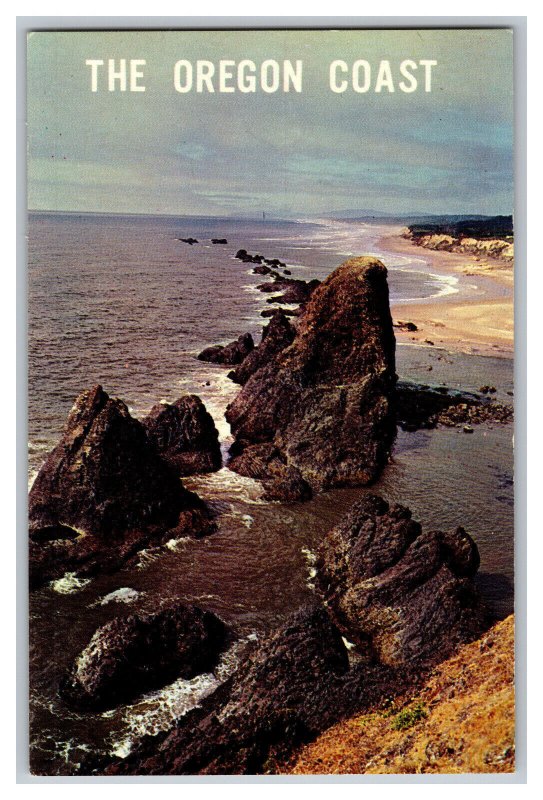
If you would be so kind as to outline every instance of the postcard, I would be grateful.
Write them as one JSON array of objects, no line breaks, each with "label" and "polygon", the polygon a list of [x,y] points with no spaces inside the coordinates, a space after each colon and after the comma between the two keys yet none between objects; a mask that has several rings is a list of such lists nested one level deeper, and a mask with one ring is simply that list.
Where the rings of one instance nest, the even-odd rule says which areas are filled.
[{"label": "postcard", "polygon": [[514,405],[513,30],[489,27],[436,29],[36,30],[28,34],[27,55],[30,720],[30,772],[40,776],[350,775],[515,773],[513,424]]}]

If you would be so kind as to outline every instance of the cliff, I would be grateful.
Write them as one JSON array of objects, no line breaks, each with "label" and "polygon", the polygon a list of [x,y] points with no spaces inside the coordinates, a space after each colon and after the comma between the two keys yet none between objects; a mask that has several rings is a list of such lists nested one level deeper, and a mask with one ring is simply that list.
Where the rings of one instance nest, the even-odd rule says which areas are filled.
[{"label": "cliff", "polygon": [[514,656],[514,617],[510,616],[493,627],[478,640],[464,646],[453,656],[433,670],[424,688],[415,694],[407,694],[391,703],[383,703],[367,713],[359,714],[330,728],[310,744],[302,748],[284,772],[292,774],[479,773],[514,772],[515,766]]},{"label": "cliff", "polygon": [[415,245],[434,250],[469,254],[479,259],[490,258],[509,264],[514,263],[514,244],[512,236],[507,234],[491,236],[469,235],[461,229],[441,229],[437,226],[432,226],[431,231],[428,227],[410,226],[403,231],[403,237],[412,241]]}]

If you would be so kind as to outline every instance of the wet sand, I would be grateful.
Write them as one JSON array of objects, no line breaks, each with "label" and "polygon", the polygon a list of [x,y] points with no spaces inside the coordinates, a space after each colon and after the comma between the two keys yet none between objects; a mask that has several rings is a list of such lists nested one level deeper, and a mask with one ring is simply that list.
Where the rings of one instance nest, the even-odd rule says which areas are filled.
[{"label": "wet sand", "polygon": [[512,357],[514,349],[514,312],[513,297],[514,271],[512,265],[493,259],[478,260],[475,256],[431,250],[417,246],[398,235],[389,235],[379,240],[379,247],[392,252],[424,258],[432,272],[453,275],[458,278],[457,292],[408,304],[392,304],[393,321],[413,322],[419,329],[415,332],[395,330],[398,341],[423,343],[427,340],[464,353]]}]

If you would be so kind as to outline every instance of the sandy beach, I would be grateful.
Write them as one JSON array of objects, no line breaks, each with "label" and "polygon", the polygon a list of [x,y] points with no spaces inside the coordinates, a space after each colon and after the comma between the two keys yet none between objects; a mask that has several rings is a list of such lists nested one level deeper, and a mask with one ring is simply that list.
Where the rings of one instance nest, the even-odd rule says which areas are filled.
[{"label": "sandy beach", "polygon": [[415,303],[392,305],[393,322],[413,322],[419,330],[412,332],[395,328],[398,341],[429,342],[467,353],[512,357],[514,350],[514,270],[512,265],[495,259],[478,260],[475,256],[431,250],[417,246],[398,235],[386,235],[379,242],[379,247],[390,252],[423,258],[433,273],[452,275],[458,279],[455,292]]}]

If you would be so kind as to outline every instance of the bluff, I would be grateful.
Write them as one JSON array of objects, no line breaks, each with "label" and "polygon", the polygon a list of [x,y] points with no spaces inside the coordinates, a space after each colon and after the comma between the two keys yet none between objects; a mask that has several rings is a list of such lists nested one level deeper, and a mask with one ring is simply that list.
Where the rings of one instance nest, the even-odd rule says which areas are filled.
[{"label": "bluff", "polygon": [[338,486],[367,484],[377,478],[387,462],[396,432],[394,401],[395,375],[395,343],[390,312],[386,267],[373,257],[358,257],[346,261],[315,289],[298,320],[296,335],[292,343],[272,356],[262,367],[252,374],[225,414],[235,438],[229,467],[241,474],[263,480],[269,499],[293,498],[294,493],[301,499],[315,492]]}]

